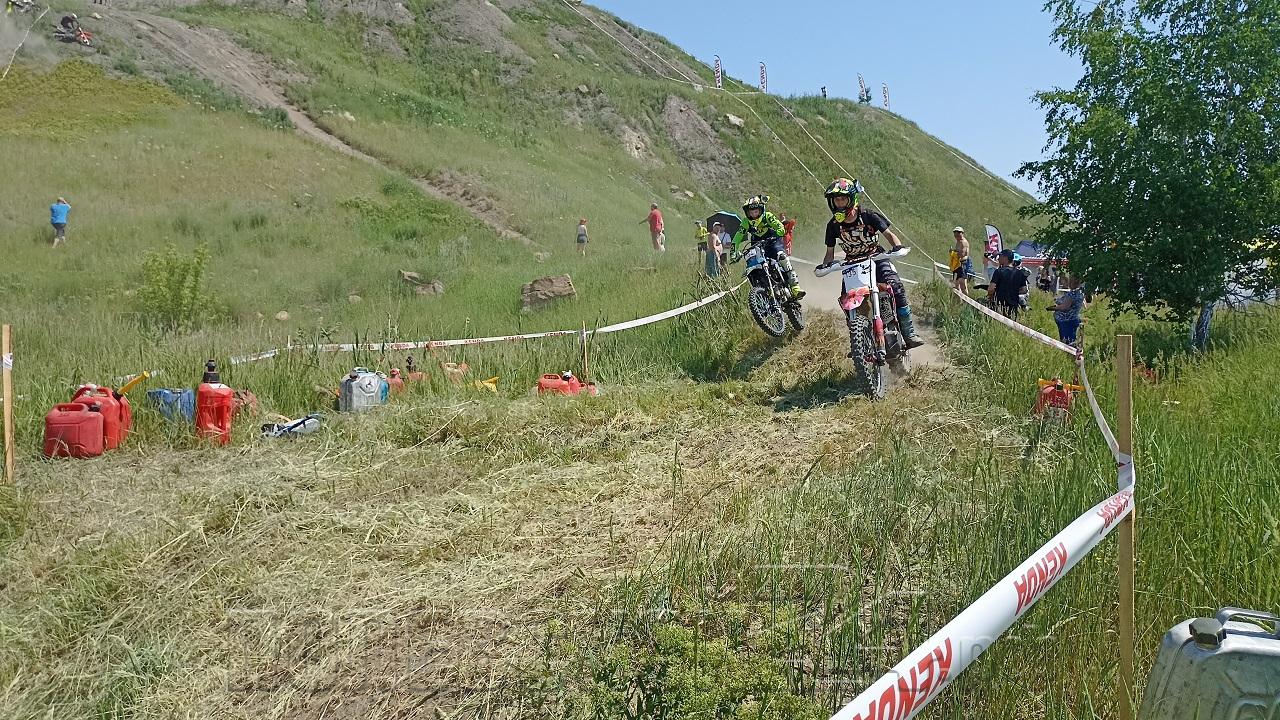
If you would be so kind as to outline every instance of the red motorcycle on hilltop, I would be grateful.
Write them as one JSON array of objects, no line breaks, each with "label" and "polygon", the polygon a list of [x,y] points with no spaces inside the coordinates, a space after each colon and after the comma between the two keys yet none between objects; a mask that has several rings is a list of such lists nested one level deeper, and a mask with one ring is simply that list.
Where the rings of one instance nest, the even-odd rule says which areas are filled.
[{"label": "red motorcycle on hilltop", "polygon": [[54,39],[67,43],[76,43],[86,47],[92,47],[93,39],[93,34],[78,25],[72,28],[67,28],[56,24],[53,34]]}]

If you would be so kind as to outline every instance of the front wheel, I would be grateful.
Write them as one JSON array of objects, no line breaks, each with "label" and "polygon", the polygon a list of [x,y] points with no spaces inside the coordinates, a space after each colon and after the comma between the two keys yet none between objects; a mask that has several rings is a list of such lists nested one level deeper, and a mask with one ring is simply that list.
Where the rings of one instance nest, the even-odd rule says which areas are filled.
[{"label": "front wheel", "polygon": [[781,306],[773,300],[766,288],[762,287],[752,287],[748,297],[748,305],[753,318],[764,332],[773,337],[784,337],[786,330],[786,321]]},{"label": "front wheel", "polygon": [[850,356],[853,362],[858,379],[870,397],[877,400],[884,398],[888,384],[885,368],[875,362],[872,346],[872,326],[870,320],[853,311],[849,311],[847,321],[850,337]]},{"label": "front wheel", "polygon": [[797,333],[804,330],[806,325],[803,308],[798,301],[793,301],[784,306],[784,311],[791,325]]}]

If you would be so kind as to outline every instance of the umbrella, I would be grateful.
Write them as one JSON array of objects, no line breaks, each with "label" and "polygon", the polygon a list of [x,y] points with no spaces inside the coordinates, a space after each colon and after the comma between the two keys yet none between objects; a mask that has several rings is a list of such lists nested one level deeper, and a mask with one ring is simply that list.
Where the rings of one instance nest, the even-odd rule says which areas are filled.
[{"label": "umbrella", "polygon": [[731,236],[736,234],[741,225],[741,220],[738,215],[725,211],[719,211],[706,219],[706,226],[709,230],[716,222],[720,222],[723,226],[725,231]]}]

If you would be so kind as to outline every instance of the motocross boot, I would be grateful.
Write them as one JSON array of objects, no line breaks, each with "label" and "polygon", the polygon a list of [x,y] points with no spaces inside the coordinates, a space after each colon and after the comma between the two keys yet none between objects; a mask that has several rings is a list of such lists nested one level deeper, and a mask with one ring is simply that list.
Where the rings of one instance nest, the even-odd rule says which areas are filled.
[{"label": "motocross boot", "polygon": [[783,270],[784,279],[788,286],[792,295],[794,301],[798,302],[807,294],[799,285],[789,257],[783,254],[780,259],[780,264]]},{"label": "motocross boot", "polygon": [[925,341],[916,334],[911,309],[908,307],[900,307],[898,310],[898,322],[899,328],[903,336],[907,349],[913,349],[925,345]]}]

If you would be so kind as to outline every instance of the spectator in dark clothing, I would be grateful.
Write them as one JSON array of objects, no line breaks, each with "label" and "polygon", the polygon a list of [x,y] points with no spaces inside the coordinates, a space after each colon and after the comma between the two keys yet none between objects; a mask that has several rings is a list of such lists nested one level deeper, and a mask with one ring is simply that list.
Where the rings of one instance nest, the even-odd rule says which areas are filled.
[{"label": "spectator in dark clothing", "polygon": [[1016,320],[1028,289],[1027,277],[1022,270],[1012,267],[1014,252],[1006,248],[998,255],[998,266],[988,287],[988,298],[1003,315]]}]

